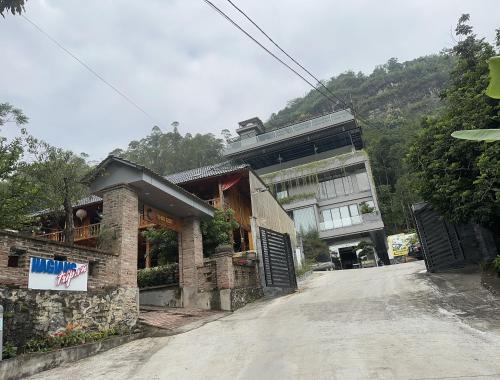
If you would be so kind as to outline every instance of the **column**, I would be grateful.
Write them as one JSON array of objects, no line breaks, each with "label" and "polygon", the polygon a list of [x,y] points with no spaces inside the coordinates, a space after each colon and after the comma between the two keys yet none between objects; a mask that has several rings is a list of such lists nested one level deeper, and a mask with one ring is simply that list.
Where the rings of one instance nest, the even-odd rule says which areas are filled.
[{"label": "column", "polygon": [[118,279],[118,286],[137,288],[137,266],[138,244],[138,221],[139,217],[138,208],[138,198],[137,194],[131,187],[124,185],[121,185],[102,190],[103,206],[103,218],[101,224],[101,228],[109,231],[110,238],[109,245],[110,251],[119,256]]}]

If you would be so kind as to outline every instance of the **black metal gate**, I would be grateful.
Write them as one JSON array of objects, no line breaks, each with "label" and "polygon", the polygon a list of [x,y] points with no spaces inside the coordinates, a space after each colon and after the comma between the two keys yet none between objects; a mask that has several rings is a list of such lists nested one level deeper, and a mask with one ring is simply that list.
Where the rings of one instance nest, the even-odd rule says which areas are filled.
[{"label": "black metal gate", "polygon": [[266,286],[271,287],[297,288],[297,284],[294,265],[292,248],[289,234],[284,234],[260,227],[260,235],[263,257],[263,262]]},{"label": "black metal gate", "polygon": [[416,222],[417,230],[421,243],[427,268],[431,272],[465,266],[465,260],[464,254],[456,226],[447,222],[427,204],[422,203],[413,205],[412,209]]}]

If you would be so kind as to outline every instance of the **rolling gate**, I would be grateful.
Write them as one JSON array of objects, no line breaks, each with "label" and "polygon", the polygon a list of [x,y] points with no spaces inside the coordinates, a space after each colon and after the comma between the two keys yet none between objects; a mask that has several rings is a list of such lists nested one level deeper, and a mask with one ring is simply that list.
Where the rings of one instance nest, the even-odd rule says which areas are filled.
[{"label": "rolling gate", "polygon": [[289,234],[279,233],[275,231],[260,227],[260,236],[262,251],[262,256],[266,287],[297,289],[297,284],[294,265],[292,248]]}]

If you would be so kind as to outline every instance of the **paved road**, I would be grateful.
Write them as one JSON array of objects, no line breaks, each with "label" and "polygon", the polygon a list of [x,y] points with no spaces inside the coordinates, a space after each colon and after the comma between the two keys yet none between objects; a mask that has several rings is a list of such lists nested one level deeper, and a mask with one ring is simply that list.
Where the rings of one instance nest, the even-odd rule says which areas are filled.
[{"label": "paved road", "polygon": [[52,379],[259,379],[500,379],[500,345],[499,304],[485,293],[472,287],[459,289],[449,284],[442,277],[436,282],[430,281],[422,262],[387,267],[346,271],[317,273],[305,283],[299,293],[268,301],[255,303],[231,315],[192,331],[172,337],[144,339],[61,368],[39,374],[37,378]]}]

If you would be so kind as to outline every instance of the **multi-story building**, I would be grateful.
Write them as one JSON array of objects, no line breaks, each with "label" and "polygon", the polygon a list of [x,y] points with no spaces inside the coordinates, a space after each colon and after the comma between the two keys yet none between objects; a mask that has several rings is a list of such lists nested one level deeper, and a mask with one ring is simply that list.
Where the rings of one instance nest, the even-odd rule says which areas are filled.
[{"label": "multi-story building", "polygon": [[349,267],[356,262],[355,247],[362,241],[372,242],[379,258],[388,263],[384,225],[380,214],[375,187],[367,154],[363,149],[361,130],[351,112],[346,109],[265,133],[263,124],[257,117],[239,123],[238,136],[228,142],[224,155],[229,159],[245,162],[255,170],[294,220],[297,230],[304,233],[314,229],[319,232],[319,236],[327,242],[333,256],[339,258],[345,267]]}]

